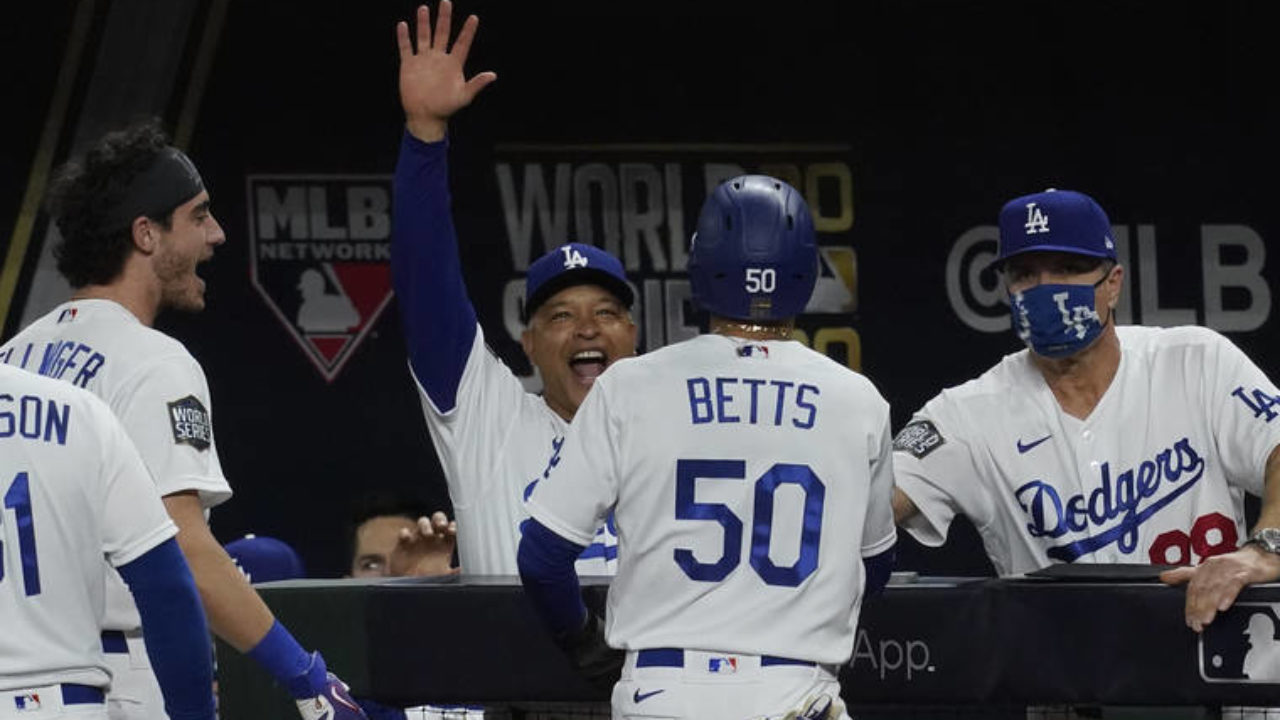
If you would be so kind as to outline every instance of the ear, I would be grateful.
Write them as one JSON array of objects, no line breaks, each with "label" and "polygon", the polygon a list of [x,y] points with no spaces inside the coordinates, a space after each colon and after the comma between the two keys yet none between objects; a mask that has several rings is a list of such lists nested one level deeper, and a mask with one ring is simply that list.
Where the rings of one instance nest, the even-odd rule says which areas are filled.
[{"label": "ear", "polygon": [[1105,285],[1108,291],[1108,306],[1114,311],[1119,301],[1124,282],[1125,270],[1124,266],[1117,264],[1112,270]]},{"label": "ear", "polygon": [[532,328],[532,318],[529,324],[521,335],[521,342],[522,348],[525,354],[532,364],[533,358],[534,340],[533,336],[534,332]]},{"label": "ear", "polygon": [[133,221],[131,228],[133,243],[136,249],[144,255],[152,255],[158,247],[158,232],[153,223],[145,216],[140,216]]}]

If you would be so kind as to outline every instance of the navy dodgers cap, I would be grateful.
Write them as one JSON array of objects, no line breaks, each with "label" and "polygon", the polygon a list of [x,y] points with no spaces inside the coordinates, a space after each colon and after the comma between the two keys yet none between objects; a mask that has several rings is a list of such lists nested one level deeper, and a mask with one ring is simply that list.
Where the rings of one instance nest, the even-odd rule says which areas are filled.
[{"label": "navy dodgers cap", "polygon": [[579,243],[568,243],[549,252],[533,262],[527,273],[524,318],[526,323],[541,305],[558,292],[569,287],[587,284],[599,285],[615,295],[628,309],[634,301],[634,294],[626,279],[622,263],[610,253],[590,245]]},{"label": "navy dodgers cap", "polygon": [[266,582],[305,577],[305,572],[301,559],[290,545],[274,538],[250,534],[226,544],[223,548],[252,583]]},{"label": "navy dodgers cap", "polygon": [[1075,191],[1050,189],[1044,192],[1018,197],[1005,204],[999,214],[999,250],[997,258],[993,264],[999,266],[1009,257],[1030,251],[1058,251],[1115,260],[1117,256],[1109,219],[1099,204],[1087,195]]}]

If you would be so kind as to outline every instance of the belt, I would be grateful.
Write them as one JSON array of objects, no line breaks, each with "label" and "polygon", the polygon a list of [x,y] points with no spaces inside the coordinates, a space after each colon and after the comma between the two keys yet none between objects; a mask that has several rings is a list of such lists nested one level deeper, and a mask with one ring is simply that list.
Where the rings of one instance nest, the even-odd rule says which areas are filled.
[{"label": "belt", "polygon": [[[55,685],[51,685],[34,688],[8,690],[0,692],[0,696],[11,699],[12,705],[9,710],[15,709],[19,711],[40,709],[41,704],[40,695],[49,693],[56,689],[60,692],[63,706],[93,704],[102,704],[105,700],[105,694],[103,689],[98,687],[74,683],[62,683]],[[0,713],[4,713],[4,708],[0,708]]]},{"label": "belt", "polygon": [[104,691],[100,688],[86,685],[70,683],[63,683],[60,688],[64,705],[85,704],[100,704],[104,702]]},{"label": "belt", "polygon": [[[636,651],[635,667],[684,667],[684,650],[677,648],[657,648]],[[809,661],[766,655],[761,655],[760,660],[761,667],[776,666],[800,666],[815,667],[816,663]],[[725,653],[730,656],[734,653]]]},{"label": "belt", "polygon": [[118,630],[106,630],[101,633],[102,648],[105,653],[122,654],[127,654],[129,651],[125,633]]}]

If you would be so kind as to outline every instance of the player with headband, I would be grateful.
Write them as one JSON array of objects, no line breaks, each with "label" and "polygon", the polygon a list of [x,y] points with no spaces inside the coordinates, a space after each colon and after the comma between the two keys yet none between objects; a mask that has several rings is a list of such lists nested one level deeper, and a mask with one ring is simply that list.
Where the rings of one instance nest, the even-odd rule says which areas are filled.
[{"label": "player with headband", "polygon": [[[140,451],[168,513],[180,530],[176,539],[195,578],[210,627],[220,637],[258,662],[295,697],[303,718],[333,720],[365,717],[317,652],[306,652],[275,618],[209,530],[205,514],[232,495],[220,465],[213,433],[209,389],[201,366],[180,342],[152,328],[157,315],[167,309],[196,313],[204,308],[204,283],[196,271],[227,238],[210,209],[210,195],[190,158],[168,142],[155,123],[145,123],[105,135],[84,156],[61,167],[50,191],[50,208],[62,238],[55,251],[59,270],[73,287],[73,297],[27,327],[0,348],[0,361],[88,389],[106,401]],[[135,602],[114,571],[109,577],[103,646],[114,677],[107,701],[114,720],[155,720],[166,716],[153,670],[149,665]]]}]

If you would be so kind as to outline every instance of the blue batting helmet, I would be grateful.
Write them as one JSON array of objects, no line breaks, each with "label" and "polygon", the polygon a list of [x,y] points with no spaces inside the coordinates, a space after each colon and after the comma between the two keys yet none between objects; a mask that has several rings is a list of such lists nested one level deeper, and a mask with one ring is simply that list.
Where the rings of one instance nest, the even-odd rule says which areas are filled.
[{"label": "blue batting helmet", "polygon": [[815,286],[818,266],[817,247],[811,214],[806,202],[797,190],[781,180],[762,175],[744,175],[727,180],[714,190],[703,205],[693,239],[688,266],[693,298],[698,305],[716,315],[738,320],[777,320],[793,317],[801,313],[808,302]]}]

